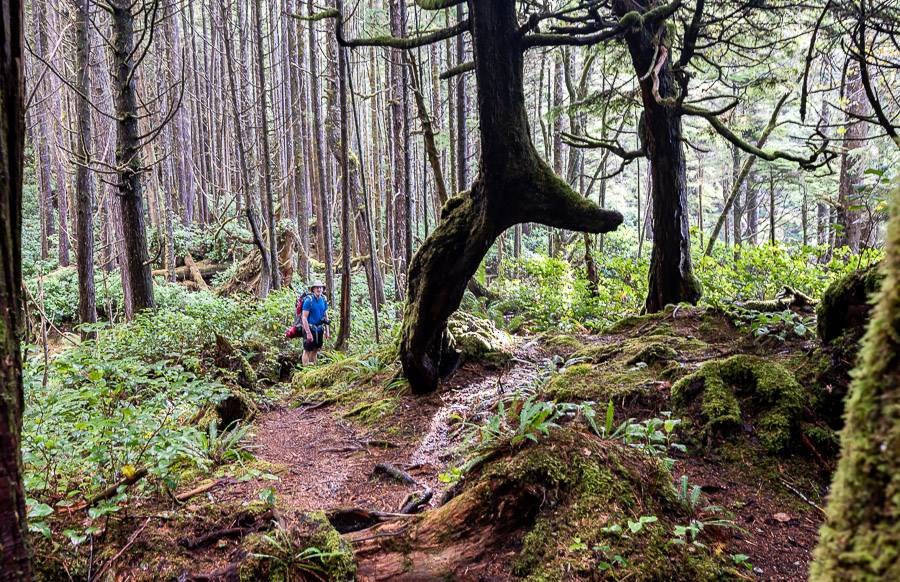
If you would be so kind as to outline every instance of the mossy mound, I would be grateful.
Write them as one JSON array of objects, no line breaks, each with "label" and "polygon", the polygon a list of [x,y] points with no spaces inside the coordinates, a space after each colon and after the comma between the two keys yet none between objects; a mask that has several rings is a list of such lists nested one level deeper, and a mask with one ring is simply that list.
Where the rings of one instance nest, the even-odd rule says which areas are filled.
[{"label": "mossy mound", "polygon": [[850,273],[832,283],[825,291],[816,310],[817,318],[817,333],[824,344],[831,344],[841,338],[855,346],[862,336],[872,308],[872,297],[880,288],[885,276],[880,270],[880,263]]},{"label": "mossy mound", "polygon": [[275,529],[270,532],[252,534],[245,539],[242,545],[247,556],[238,567],[238,579],[244,582],[263,580],[274,582],[306,579],[307,575],[320,579],[338,582],[355,580],[356,567],[351,547],[331,525],[321,511],[301,514],[290,520],[280,519]]},{"label": "mossy mound", "polygon": [[548,333],[542,335],[540,339],[544,346],[551,349],[568,353],[584,348],[584,344],[582,340],[573,335],[561,333]]},{"label": "mossy mound", "polygon": [[[674,528],[691,520],[676,498],[670,473],[654,458],[615,442],[603,440],[566,426],[545,437],[537,444],[505,451],[468,473],[461,494],[412,523],[384,526],[383,531],[367,532],[368,539],[375,534],[396,534],[356,547],[361,577],[376,572],[383,579],[463,579],[463,572],[476,572],[486,559],[511,554],[512,573],[532,582],[597,578],[603,565],[615,562],[616,579],[695,581],[730,579],[729,567],[711,549],[673,545]],[[638,521],[645,518],[639,532],[631,532],[628,523]]]},{"label": "mossy mound", "polygon": [[391,414],[396,408],[401,393],[407,389],[407,383],[398,377],[399,369],[396,347],[392,345],[375,352],[355,356],[338,358],[330,362],[298,370],[292,377],[293,396],[299,404],[318,403],[329,403],[349,406],[344,415],[370,424]]},{"label": "mossy mound", "polygon": [[584,400],[605,401],[625,396],[648,396],[658,387],[661,380],[667,380],[663,375],[663,370],[672,365],[679,365],[678,359],[709,348],[704,342],[692,338],[653,334],[636,337],[627,337],[616,343],[603,343],[584,348],[572,354],[569,365],[552,377],[545,389],[545,394],[550,398],[560,401],[573,401]]},{"label": "mossy mound", "polygon": [[511,336],[506,332],[497,328],[493,322],[483,319],[462,311],[456,311],[448,321],[448,330],[452,338],[452,345],[460,351],[464,360],[482,361],[498,365],[509,361],[513,355],[513,341]]},{"label": "mossy mound", "polygon": [[737,355],[726,359],[706,362],[698,370],[675,383],[671,389],[675,406],[689,416],[697,419],[708,442],[714,437],[732,433],[741,428],[753,431],[768,452],[775,454],[787,451],[797,430],[805,399],[804,392],[792,373],[780,365],[755,356]]}]

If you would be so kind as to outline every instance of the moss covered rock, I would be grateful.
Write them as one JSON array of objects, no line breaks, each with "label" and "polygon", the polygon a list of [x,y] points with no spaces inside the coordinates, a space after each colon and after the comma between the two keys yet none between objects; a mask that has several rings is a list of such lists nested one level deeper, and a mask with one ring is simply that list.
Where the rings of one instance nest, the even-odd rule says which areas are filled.
[{"label": "moss covered rock", "polygon": [[765,448],[772,453],[783,452],[788,448],[797,429],[805,397],[802,389],[791,372],[780,365],[755,356],[737,355],[727,359],[706,362],[695,372],[684,377],[673,385],[672,392],[675,405],[686,414],[698,419],[707,441],[714,436],[727,434],[743,427],[753,430]]},{"label": "moss covered rock", "polygon": [[493,322],[479,318],[463,311],[456,311],[448,321],[448,330],[453,339],[454,347],[461,352],[464,359],[489,362],[499,364],[509,361],[513,355],[513,340],[509,334],[495,326]]},{"label": "moss covered rock", "polygon": [[820,339],[826,344],[830,344],[843,337],[853,345],[861,338],[867,324],[872,306],[871,299],[873,295],[880,287],[884,277],[880,270],[880,264],[875,264],[863,269],[854,271],[835,281],[826,289],[817,308],[817,331]]}]

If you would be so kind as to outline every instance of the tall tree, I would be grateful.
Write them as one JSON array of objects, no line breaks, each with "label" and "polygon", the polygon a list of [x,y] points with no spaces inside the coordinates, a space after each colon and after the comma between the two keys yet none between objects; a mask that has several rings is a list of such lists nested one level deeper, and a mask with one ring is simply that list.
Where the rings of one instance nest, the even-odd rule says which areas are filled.
[{"label": "tall tree", "polygon": [[21,253],[24,126],[23,12],[21,3],[14,0],[1,0],[0,5],[0,71],[4,80],[0,87],[0,103],[2,110],[0,121],[0,363],[0,483],[0,582],[28,582],[32,578],[26,534],[27,529],[25,497],[22,481],[21,439],[22,413],[24,403],[20,346],[25,323],[22,292],[22,257]]},{"label": "tall tree", "polygon": [[[116,164],[118,173],[118,194],[121,199],[122,220],[125,237],[126,262],[134,312],[154,307],[153,282],[147,248],[147,239],[145,226],[142,175],[145,170],[141,162],[141,136],[138,126],[138,109],[136,81],[138,58],[141,47],[135,45],[133,2],[126,0],[110,0],[104,5],[110,13],[111,33],[110,51],[113,70],[112,79],[117,131]],[[151,15],[146,20],[146,26],[154,27],[158,3],[154,3]]]},{"label": "tall tree", "polygon": [[253,22],[256,36],[255,51],[257,78],[259,89],[259,109],[261,145],[262,151],[262,169],[266,201],[265,207],[268,236],[268,246],[271,269],[271,285],[276,290],[281,288],[281,273],[278,259],[274,201],[272,187],[272,165],[269,142],[266,78],[263,54],[262,15],[261,0],[255,0],[253,6]]},{"label": "tall tree", "polygon": [[[441,222],[416,253],[410,266],[408,292],[400,343],[400,357],[405,376],[416,393],[435,390],[440,377],[454,368],[459,357],[448,346],[446,332],[447,319],[459,305],[467,284],[496,238],[509,227],[522,222],[537,222],[548,226],[607,233],[623,221],[619,213],[602,209],[571,189],[539,155],[532,142],[526,112],[523,80],[524,51],[535,44],[535,38],[520,34],[515,0],[468,0],[469,19],[447,29],[407,38],[342,41],[353,46],[371,44],[408,49],[439,41],[469,31],[473,40],[481,139],[481,161],[478,175],[469,191],[453,197],[443,206]],[[443,9],[457,5],[460,0],[417,0],[421,7]]]},{"label": "tall tree", "polygon": [[862,346],[861,356],[845,406],[845,424],[841,436],[841,454],[829,496],[826,521],[821,530],[819,545],[815,552],[810,577],[811,582],[900,580],[900,442],[900,188],[894,195],[893,215],[886,242],[886,256],[881,267],[886,275]]},{"label": "tall tree", "polygon": [[[90,0],[72,0],[75,18],[75,67],[76,73],[75,90],[77,130],[75,134],[76,179],[75,186],[76,210],[76,234],[77,266],[79,285],[79,319],[82,324],[91,324],[97,321],[94,275],[94,190],[92,176],[90,170],[90,152],[92,141],[91,106],[89,98],[91,84],[90,79],[91,30],[90,13]],[[87,331],[82,331],[84,337],[92,334]]]},{"label": "tall tree", "polygon": [[[347,95],[347,78],[349,74],[345,47],[339,46],[337,50],[338,80],[338,98],[340,133],[341,197],[341,233],[342,251],[340,309],[340,320],[339,333],[336,342],[337,349],[344,349],[349,341],[351,326],[351,220],[351,191],[349,148],[349,129]],[[338,15],[343,13],[341,0],[336,0]],[[342,36],[342,20],[338,18],[338,36]]]}]

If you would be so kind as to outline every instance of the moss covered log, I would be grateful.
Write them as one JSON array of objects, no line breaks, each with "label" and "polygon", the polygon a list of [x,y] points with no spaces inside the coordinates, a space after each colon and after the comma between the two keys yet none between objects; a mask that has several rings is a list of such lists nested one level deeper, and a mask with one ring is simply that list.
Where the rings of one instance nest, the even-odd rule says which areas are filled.
[{"label": "moss covered log", "polygon": [[[499,456],[472,470],[461,493],[444,505],[419,517],[388,523],[348,537],[354,544],[360,578],[368,580],[431,580],[478,579],[490,561],[485,556],[511,554],[513,573],[533,582],[594,578],[601,562],[612,562],[617,555],[624,559],[615,570],[618,579],[692,581],[730,579],[729,567],[709,549],[671,545],[673,526],[690,520],[675,496],[670,474],[657,460],[616,442],[602,441],[589,434],[566,428],[555,431],[541,443]],[[638,535],[622,535],[628,524],[643,515],[657,518]]]},{"label": "moss covered log", "polygon": [[820,543],[815,553],[810,578],[812,582],[900,580],[900,191],[894,197],[894,215],[888,230],[887,253],[883,266],[885,277],[863,344],[860,361],[846,406],[846,423],[841,436],[841,457],[833,481],[827,509],[827,520],[821,531]]}]

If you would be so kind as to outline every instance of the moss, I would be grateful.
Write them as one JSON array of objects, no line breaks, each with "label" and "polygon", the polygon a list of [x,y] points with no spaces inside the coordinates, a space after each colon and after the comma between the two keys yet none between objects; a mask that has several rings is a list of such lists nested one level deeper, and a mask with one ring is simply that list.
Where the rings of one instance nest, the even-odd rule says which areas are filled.
[{"label": "moss", "polygon": [[820,339],[828,345],[845,335],[851,335],[849,342],[854,346],[861,337],[868,319],[871,306],[870,298],[880,288],[884,277],[879,268],[880,264],[875,264],[863,269],[854,271],[836,280],[826,289],[816,310],[817,318],[817,331]]},{"label": "moss", "polygon": [[312,512],[303,514],[286,524],[281,523],[270,533],[253,534],[244,539],[243,546],[248,556],[237,571],[242,582],[252,580],[287,581],[305,578],[306,573],[313,572],[330,581],[341,582],[355,579],[356,567],[351,547],[330,524],[322,512]]},{"label": "moss", "polygon": [[860,362],[856,370],[846,405],[846,422],[841,437],[841,457],[832,482],[825,523],[821,529],[819,546],[816,550],[810,576],[811,582],[900,580],[900,448],[900,187],[895,191],[893,213],[886,238],[885,277],[863,341]]},{"label": "moss", "polygon": [[797,428],[805,397],[802,389],[792,374],[782,366],[753,356],[738,355],[727,359],[707,362],[697,371],[679,380],[672,388],[674,403],[681,410],[698,417],[708,440],[719,434],[731,432],[747,423],[752,424],[763,446],[771,453],[780,453],[787,449]]},{"label": "moss", "polygon": [[566,334],[554,334],[548,336],[543,339],[543,343],[548,347],[561,349],[566,351],[577,350],[583,347],[583,342],[574,336]]},{"label": "moss", "polygon": [[298,370],[292,380],[293,396],[299,403],[322,402],[331,403],[347,407],[343,412],[344,416],[369,424],[392,414],[396,411],[400,393],[408,388],[406,382],[396,380],[398,371],[396,345],[391,345],[374,352],[335,360],[328,363]]},{"label": "moss", "polygon": [[[567,579],[591,579],[598,571],[599,561],[610,561],[613,555],[621,555],[628,563],[616,572],[620,579],[651,580],[713,580],[725,575],[726,569],[709,550],[702,549],[693,555],[669,544],[672,528],[687,519],[675,498],[671,474],[655,459],[630,448],[564,427],[537,445],[520,450],[512,456],[489,463],[470,487],[489,481],[502,483],[496,490],[529,490],[540,496],[535,506],[537,513],[523,534],[521,549],[513,562],[513,574],[531,581],[551,581]],[[617,536],[604,529],[614,523],[623,526],[642,515],[654,515],[659,520],[637,536]]]},{"label": "moss", "polygon": [[643,15],[638,11],[630,11],[623,15],[619,20],[619,24],[622,28],[633,29],[639,29],[643,24]]},{"label": "moss", "polygon": [[453,339],[454,347],[461,352],[464,359],[489,362],[498,365],[509,361],[513,354],[513,341],[510,335],[504,331],[497,328],[493,322],[476,317],[463,311],[456,311],[448,321],[448,330]]},{"label": "moss", "polygon": [[660,362],[666,362],[675,359],[678,355],[675,349],[669,345],[661,342],[652,341],[648,343],[626,361],[627,364],[634,365],[640,362],[650,364]]}]

